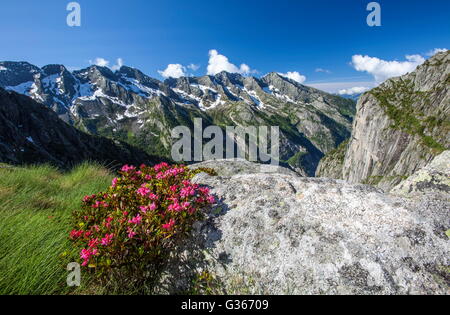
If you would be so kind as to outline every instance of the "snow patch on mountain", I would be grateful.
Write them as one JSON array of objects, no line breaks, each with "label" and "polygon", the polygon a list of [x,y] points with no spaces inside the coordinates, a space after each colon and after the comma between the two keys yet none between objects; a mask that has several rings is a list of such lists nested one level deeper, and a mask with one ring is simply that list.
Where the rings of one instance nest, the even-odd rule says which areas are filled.
[{"label": "snow patch on mountain", "polygon": [[11,91],[13,91],[17,93],[22,94],[29,96],[30,96],[30,90],[31,90],[34,83],[35,82],[29,81],[20,84],[16,86],[6,86],[5,89]]},{"label": "snow patch on mountain", "polygon": [[256,92],[257,91],[251,90],[246,89],[248,88],[244,88],[244,91],[249,95],[252,100],[258,107],[259,108],[264,108],[265,106],[265,105],[260,98]]},{"label": "snow patch on mountain", "polygon": [[140,96],[145,98],[149,98],[155,96],[166,96],[166,95],[163,91],[149,87],[141,83],[138,79],[131,78],[124,75],[121,77],[125,83],[118,83],[120,84],[127,90],[139,95]]}]

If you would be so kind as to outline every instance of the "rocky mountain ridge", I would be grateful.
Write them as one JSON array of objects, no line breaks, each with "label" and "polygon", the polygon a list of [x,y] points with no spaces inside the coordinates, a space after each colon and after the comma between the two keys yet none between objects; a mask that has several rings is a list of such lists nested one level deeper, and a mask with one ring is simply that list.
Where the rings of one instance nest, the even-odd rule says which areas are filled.
[{"label": "rocky mountain ridge", "polygon": [[87,134],[69,125],[63,121],[51,110],[45,106],[23,95],[0,88],[0,162],[11,164],[28,164],[49,163],[58,167],[67,169],[77,164],[88,160],[103,163],[111,168],[116,168],[126,164],[135,164],[144,163],[153,164],[161,160],[157,157],[151,156],[140,150],[121,142]]},{"label": "rocky mountain ridge", "polygon": [[153,154],[169,156],[172,140],[170,133],[173,127],[183,125],[192,128],[194,117],[202,118],[204,127],[211,125],[226,126],[281,126],[281,160],[305,175],[313,176],[320,159],[349,137],[355,109],[352,101],[302,85],[277,73],[271,73],[261,78],[249,77],[223,72],[214,76],[186,77],[161,81],[151,78],[137,69],[123,66],[117,71],[97,66],[71,72],[61,65],[50,65],[40,68],[25,62],[0,62],[0,87],[26,95],[54,110],[63,120],[88,133],[124,141]]}]

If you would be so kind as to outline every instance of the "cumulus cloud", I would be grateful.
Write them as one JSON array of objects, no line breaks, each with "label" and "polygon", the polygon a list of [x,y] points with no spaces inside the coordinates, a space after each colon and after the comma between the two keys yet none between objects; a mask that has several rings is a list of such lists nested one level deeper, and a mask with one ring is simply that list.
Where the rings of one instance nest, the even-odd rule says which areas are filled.
[{"label": "cumulus cloud", "polygon": [[352,95],[361,94],[369,90],[371,88],[367,87],[351,87],[353,88],[343,89],[339,90],[338,93],[340,95]]},{"label": "cumulus cloud", "polygon": [[317,68],[316,67],[315,72],[324,73],[330,74],[331,72],[332,71],[325,69],[321,68]]},{"label": "cumulus cloud", "polygon": [[413,71],[420,65],[425,62],[425,58],[420,55],[409,55],[405,56],[406,61],[387,61],[374,57],[358,55],[354,55],[352,58],[352,64],[355,70],[368,73],[374,76],[375,80],[378,82],[382,82],[392,77],[400,76]]},{"label": "cumulus cloud", "polygon": [[186,76],[186,69],[183,65],[179,64],[169,64],[165,70],[163,71],[158,71],[158,72],[162,77],[167,78],[179,78],[185,76]]},{"label": "cumulus cloud", "polygon": [[99,57],[98,57],[93,60],[89,60],[89,63],[93,65],[96,65],[102,67],[108,67],[109,65],[109,61],[103,58]]},{"label": "cumulus cloud", "polygon": [[[90,65],[94,65],[102,67],[109,67],[110,63],[110,61],[105,59],[101,57],[98,57],[93,60],[89,60]],[[116,64],[110,67],[113,71],[119,70],[124,64],[122,58],[118,58],[116,61]]]},{"label": "cumulus cloud", "polygon": [[299,72],[295,71],[293,72],[287,72],[286,74],[280,73],[279,74],[285,77],[295,81],[301,84],[305,82],[306,80],[306,76],[300,74]]},{"label": "cumulus cloud", "polygon": [[115,71],[117,70],[121,70],[119,69],[124,65],[123,60],[122,58],[118,58],[116,62],[116,65],[114,65],[110,68]]},{"label": "cumulus cloud", "polygon": [[432,56],[433,56],[438,53],[443,52],[445,52],[449,50],[445,48],[436,48],[434,49],[429,51],[426,55],[431,57]]},{"label": "cumulus cloud", "polygon": [[209,50],[209,61],[207,69],[207,75],[215,75],[223,71],[231,73],[237,73],[247,75],[256,72],[250,68],[247,64],[242,64],[238,67],[230,62],[226,56],[222,55],[216,50]]}]

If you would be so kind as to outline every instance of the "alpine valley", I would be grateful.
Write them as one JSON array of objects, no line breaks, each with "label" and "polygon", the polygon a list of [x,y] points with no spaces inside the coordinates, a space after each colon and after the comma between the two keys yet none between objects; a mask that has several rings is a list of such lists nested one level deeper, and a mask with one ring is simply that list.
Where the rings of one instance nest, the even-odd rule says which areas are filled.
[{"label": "alpine valley", "polygon": [[350,137],[356,106],[354,101],[300,84],[277,73],[271,73],[261,78],[249,77],[223,72],[213,76],[171,78],[163,82],[150,77],[137,69],[123,66],[115,72],[105,67],[95,66],[72,72],[62,65],[48,65],[41,68],[26,62],[6,62],[0,62],[0,87],[8,91],[25,95],[53,110],[63,121],[85,133],[127,143],[144,151],[148,154],[169,158],[172,142],[171,131],[174,127],[182,125],[194,129],[194,118],[203,118],[203,129],[213,124],[223,128],[227,126],[280,126],[280,162],[291,167],[303,176],[314,176],[320,160]]}]

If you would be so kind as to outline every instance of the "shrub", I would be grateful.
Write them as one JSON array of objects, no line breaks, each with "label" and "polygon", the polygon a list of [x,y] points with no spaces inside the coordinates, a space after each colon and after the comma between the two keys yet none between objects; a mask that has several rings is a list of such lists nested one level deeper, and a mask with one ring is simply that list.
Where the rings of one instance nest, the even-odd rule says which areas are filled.
[{"label": "shrub", "polygon": [[216,201],[207,188],[194,184],[189,180],[197,173],[208,170],[203,169],[193,171],[184,166],[173,166],[164,163],[151,167],[143,165],[139,168],[125,165],[119,173],[121,176],[113,179],[112,184],[106,192],[84,197],[82,208],[74,213],[75,228],[70,234],[70,238],[73,242],[78,253],[82,266],[91,270],[95,277],[104,283],[108,282],[121,285],[141,286],[144,282],[154,285],[172,254],[176,252],[187,238],[194,222],[202,218],[202,209]]}]

